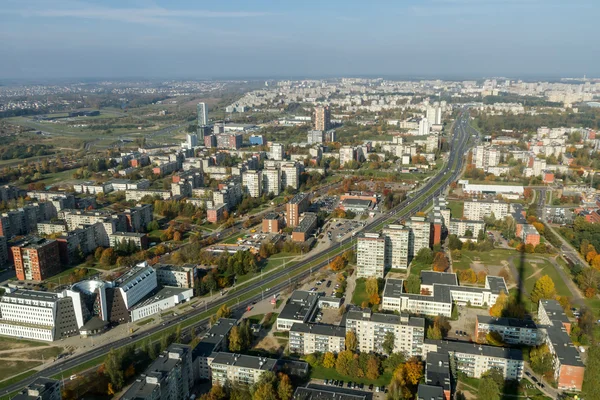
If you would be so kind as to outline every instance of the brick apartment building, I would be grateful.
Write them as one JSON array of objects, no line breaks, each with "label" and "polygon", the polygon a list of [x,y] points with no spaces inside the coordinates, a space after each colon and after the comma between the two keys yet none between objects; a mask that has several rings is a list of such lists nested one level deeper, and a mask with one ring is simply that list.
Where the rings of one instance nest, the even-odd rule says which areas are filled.
[{"label": "brick apartment building", "polygon": [[13,256],[17,279],[22,280],[30,280],[41,281],[58,273],[61,268],[58,242],[54,240],[49,240],[36,237],[32,237],[16,245],[11,247]]}]

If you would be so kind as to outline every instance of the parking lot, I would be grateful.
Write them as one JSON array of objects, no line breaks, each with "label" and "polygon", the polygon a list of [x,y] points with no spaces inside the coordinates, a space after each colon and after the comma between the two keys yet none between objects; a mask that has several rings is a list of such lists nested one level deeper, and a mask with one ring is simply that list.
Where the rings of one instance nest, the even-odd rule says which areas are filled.
[{"label": "parking lot", "polygon": [[338,220],[332,222],[327,229],[327,234],[330,240],[335,241],[339,241],[343,240],[346,236],[363,227],[365,223],[364,221],[350,220]]},{"label": "parking lot", "polygon": [[468,307],[464,306],[459,306],[459,319],[456,321],[450,321],[451,328],[448,334],[448,338],[465,341],[475,340],[474,334],[475,336],[476,319],[477,315],[489,315],[488,310]]},{"label": "parking lot", "polygon": [[323,197],[316,198],[312,200],[312,203],[309,209],[311,211],[317,212],[322,210],[324,211],[331,212],[338,206],[339,200],[339,196],[321,196]]}]

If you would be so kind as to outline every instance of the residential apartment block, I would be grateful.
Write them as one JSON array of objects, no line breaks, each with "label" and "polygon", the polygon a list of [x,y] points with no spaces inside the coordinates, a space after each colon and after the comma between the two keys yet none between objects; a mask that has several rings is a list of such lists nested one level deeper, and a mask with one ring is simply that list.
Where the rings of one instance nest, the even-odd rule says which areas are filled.
[{"label": "residential apartment block", "polygon": [[216,353],[223,351],[227,351],[228,347],[228,337],[231,329],[238,324],[236,319],[230,319],[222,318],[214,323],[192,352],[192,358],[195,380],[212,378],[210,365]]},{"label": "residential apartment block", "polygon": [[394,334],[394,352],[401,351],[408,357],[422,355],[423,346],[423,342],[425,335],[425,321],[423,318],[411,317],[408,314],[398,315],[375,313],[368,309],[348,311],[346,319],[346,330],[354,332],[358,341],[357,349],[363,352],[371,352],[384,353],[382,345],[388,332]]},{"label": "residential apartment block", "polygon": [[397,269],[404,269],[408,268],[409,260],[410,229],[402,225],[388,225],[381,231],[386,240],[385,248],[386,254],[385,258],[390,268]]},{"label": "residential apartment block", "polygon": [[31,237],[11,247],[17,279],[22,280],[32,280],[41,281],[50,277],[59,272],[61,268],[58,242],[54,240],[50,240],[36,237]]},{"label": "residential apartment block", "polygon": [[308,193],[297,193],[286,205],[286,220],[287,226],[294,227],[298,225],[300,221],[300,215],[305,212],[308,208],[310,204],[310,197]]},{"label": "residential apartment block", "polygon": [[319,294],[311,292],[298,290],[293,292],[277,319],[276,326],[278,331],[289,331],[294,324],[297,323],[303,324],[311,319],[317,308],[319,298]]},{"label": "residential apartment block", "polygon": [[194,385],[194,381],[191,351],[189,346],[181,344],[173,343],[155,360],[148,367],[136,380],[122,396],[121,400],[156,400],[160,399],[183,400],[187,400]]},{"label": "residential apartment block", "polygon": [[345,341],[346,329],[340,326],[316,324],[294,323],[290,329],[289,334],[289,348],[291,353],[306,354],[331,352],[336,354],[345,349]]},{"label": "residential apartment block", "polygon": [[493,213],[496,219],[502,219],[510,214],[510,204],[498,200],[490,201],[483,201],[475,199],[470,201],[465,201],[463,207],[463,218],[468,220],[481,221],[486,217],[490,217]]},{"label": "residential apartment block", "polygon": [[250,386],[258,382],[262,374],[267,371],[274,371],[276,364],[276,360],[268,358],[231,353],[220,352],[215,355],[210,364],[212,372],[212,381],[213,385],[218,384],[222,386],[236,384]]},{"label": "residential apartment block", "polygon": [[460,219],[455,219],[451,218],[448,229],[448,234],[453,234],[459,237],[465,237],[467,232],[469,230],[474,241],[477,238],[480,231],[485,232],[485,223],[481,220],[477,221]]},{"label": "residential apartment block", "polygon": [[13,400],[62,400],[61,391],[61,382],[57,380],[41,377],[37,378],[23,389],[20,393],[12,397]]},{"label": "residential apartment block", "polygon": [[364,233],[359,235],[357,241],[357,278],[368,278],[372,277],[383,278],[385,273],[386,259],[386,238],[378,233]]},{"label": "residential apartment block", "polygon": [[431,230],[431,223],[427,217],[412,216],[407,222],[407,226],[411,229],[411,233],[409,236],[409,255],[411,259],[423,248],[430,248]]},{"label": "residential apartment block", "polygon": [[162,264],[155,264],[153,267],[156,272],[157,280],[158,284],[166,286],[185,288],[193,288],[194,282],[196,275],[196,266],[191,264],[181,265],[182,266]]},{"label": "residential apartment block", "polygon": [[247,192],[249,196],[259,198],[257,197],[261,197],[263,188],[263,176],[262,171],[247,171],[242,174],[243,188]]},{"label": "residential apartment block", "polygon": [[444,353],[449,354],[457,370],[471,377],[479,379],[486,372],[493,368],[499,370],[505,379],[510,380],[522,380],[524,365],[522,350],[511,348],[490,346],[474,343],[455,341],[446,341],[425,339],[423,348],[424,350],[424,357],[427,361],[429,352]]},{"label": "residential apartment block", "polygon": [[499,318],[482,315],[478,315],[476,318],[475,336],[478,341],[483,341],[489,332],[496,332],[501,336],[504,343],[512,345],[516,345],[537,346],[543,343],[545,339],[545,334],[543,330],[539,328],[532,320],[527,320],[512,318]]}]

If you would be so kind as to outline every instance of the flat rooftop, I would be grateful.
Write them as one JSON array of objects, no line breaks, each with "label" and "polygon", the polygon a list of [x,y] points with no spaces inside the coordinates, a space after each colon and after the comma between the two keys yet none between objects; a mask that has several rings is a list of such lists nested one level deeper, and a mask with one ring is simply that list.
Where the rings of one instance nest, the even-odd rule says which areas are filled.
[{"label": "flat rooftop", "polygon": [[534,321],[532,320],[509,318],[502,317],[498,318],[484,315],[478,315],[477,318],[478,323],[501,326],[519,328],[532,329],[536,329],[538,328]]},{"label": "flat rooftop", "polygon": [[425,324],[425,319],[418,317],[413,317],[406,314],[398,315],[394,314],[374,313],[369,309],[356,309],[347,312],[347,316],[346,321],[351,320],[370,321],[384,324],[405,325],[424,328]]},{"label": "flat rooftop", "polygon": [[221,364],[235,366],[245,368],[263,370],[273,370],[277,360],[269,358],[252,356],[233,353],[217,352],[213,360],[213,364]]},{"label": "flat rooftop", "polygon": [[[372,398],[372,394],[366,392],[354,390],[335,387],[331,387],[322,385],[311,385],[308,387],[298,387],[294,393],[293,398],[295,400],[366,400]],[[371,398],[366,396],[371,395]]]},{"label": "flat rooftop", "polygon": [[294,291],[279,315],[277,319],[297,320],[295,321],[304,322],[316,305],[320,296],[316,293],[304,291]]},{"label": "flat rooftop", "polygon": [[236,319],[221,318],[213,325],[193,350],[192,357],[194,360],[197,356],[205,357],[209,356],[214,350],[227,336],[232,328],[238,324]]},{"label": "flat rooftop", "polygon": [[298,225],[294,228],[293,232],[303,232],[305,233],[309,231],[312,226],[316,223],[317,219],[317,215],[313,213],[307,213],[309,212],[305,213],[303,218]]},{"label": "flat rooftop", "polygon": [[431,271],[421,271],[421,283],[424,285],[431,285],[438,284],[452,286],[458,286],[458,282],[456,274],[452,273],[439,272]]},{"label": "flat rooftop", "polygon": [[316,324],[294,323],[291,328],[289,332],[311,333],[317,335],[330,336],[345,337],[346,331],[344,327],[333,325],[320,324]]},{"label": "flat rooftop", "polygon": [[306,199],[308,199],[309,195],[308,193],[298,193],[288,202],[291,204],[297,204],[301,202]]},{"label": "flat rooftop", "polygon": [[49,292],[45,292],[33,290],[19,289],[11,293],[5,293],[1,298],[11,298],[28,300],[35,301],[54,302],[59,299],[58,294]]},{"label": "flat rooftop", "polygon": [[464,342],[458,341],[438,340],[425,339],[425,344],[430,345],[437,345],[437,353],[445,352],[449,352],[469,354],[497,358],[516,360],[523,360],[522,350],[514,348],[498,347],[474,343]]},{"label": "flat rooftop", "polygon": [[562,322],[571,323],[567,316],[562,307],[558,301],[549,299],[540,300],[540,303],[543,307],[547,314],[550,320],[558,320]]},{"label": "flat rooftop", "polygon": [[190,290],[189,288],[167,287],[163,287],[156,292],[147,296],[135,305],[132,310],[147,306],[148,305],[185,292]]},{"label": "flat rooftop", "polygon": [[584,367],[584,364],[581,359],[581,355],[572,342],[570,337],[561,321],[554,320],[550,326],[543,326],[546,330],[548,338],[552,344],[552,346],[556,356],[562,365],[566,365],[580,367]]}]

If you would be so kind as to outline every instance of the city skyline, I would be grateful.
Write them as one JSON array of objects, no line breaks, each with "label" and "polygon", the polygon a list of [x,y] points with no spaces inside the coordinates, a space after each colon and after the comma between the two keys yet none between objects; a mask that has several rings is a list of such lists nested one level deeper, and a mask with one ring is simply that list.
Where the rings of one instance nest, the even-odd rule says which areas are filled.
[{"label": "city skyline", "polygon": [[320,77],[350,75],[461,78],[489,76],[534,77],[600,76],[598,43],[589,40],[594,34],[594,17],[600,10],[600,5],[588,0],[569,2],[550,1],[444,0],[406,1],[395,3],[332,2],[324,4],[314,2],[295,4],[262,1],[250,3],[232,2],[208,6],[189,1],[168,2],[111,1],[103,2],[62,0],[49,2],[27,0],[6,2],[0,12],[0,49],[6,61],[0,65],[0,79],[128,78],[175,78],[206,79],[282,77]]}]

